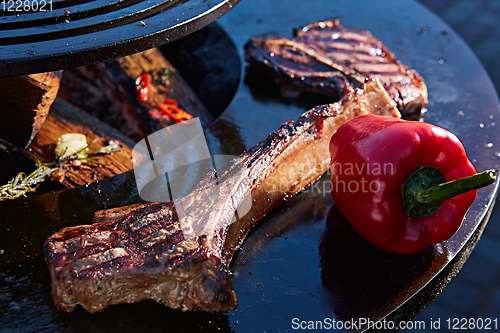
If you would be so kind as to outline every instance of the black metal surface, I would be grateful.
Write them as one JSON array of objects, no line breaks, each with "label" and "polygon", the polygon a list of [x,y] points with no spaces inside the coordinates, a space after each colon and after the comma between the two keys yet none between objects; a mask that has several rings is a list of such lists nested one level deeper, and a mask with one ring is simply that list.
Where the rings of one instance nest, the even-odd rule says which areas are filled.
[{"label": "black metal surface", "polygon": [[[327,176],[269,214],[250,235],[233,261],[234,285],[239,301],[237,310],[222,314],[204,313],[182,313],[152,302],[113,306],[93,316],[80,309],[69,315],[56,310],[50,296],[50,278],[41,253],[41,245],[47,236],[65,226],[88,223],[93,212],[99,209],[117,207],[139,200],[131,172],[89,186],[52,194],[34,195],[14,202],[0,203],[2,218],[0,238],[0,312],[4,314],[0,320],[0,327],[31,331],[72,332],[107,332],[210,331],[263,332],[293,331],[292,319],[320,321],[326,318],[344,320],[360,318],[398,320],[412,319],[448,283],[470,254],[486,222],[498,185],[481,189],[459,232],[451,240],[410,256],[395,255],[376,249],[356,235],[336,208],[327,190]],[[355,7],[350,0],[331,2],[323,0],[270,2],[266,0],[244,1],[233,11],[218,21],[235,43],[242,57],[243,45],[251,35],[275,30],[288,37],[295,26],[338,16],[344,25],[370,30],[394,52],[397,57],[424,77],[429,87],[429,106],[426,121],[445,127],[459,136],[477,169],[499,168],[500,156],[495,147],[500,146],[500,135],[494,125],[500,114],[498,99],[490,81],[478,60],[464,43],[440,20],[415,2],[394,0],[358,1]],[[246,74],[227,110],[206,132],[212,154],[236,154],[260,141],[283,122],[296,118],[310,107],[324,101],[311,96],[293,99],[281,97],[273,82],[243,67]]]},{"label": "black metal surface", "polygon": [[[23,7],[18,11],[8,11],[9,7],[6,0],[5,10],[3,3],[0,3],[0,77],[34,73],[80,66],[134,53],[165,44],[187,35],[209,24],[229,11],[240,0],[74,0],[70,1],[52,0],[51,10],[43,11],[27,11]],[[34,0],[30,3],[38,3],[42,0]]]},{"label": "black metal surface", "polygon": [[[459,232],[451,239],[443,244],[408,258],[408,262],[402,265],[399,256],[379,251],[352,236],[352,231],[341,229],[342,217],[335,213],[336,208],[327,196],[314,197],[311,191],[301,194],[269,215],[247,242],[233,264],[240,303],[233,315],[231,328],[240,332],[292,330],[292,319],[312,320],[360,318],[406,320],[415,317],[451,279],[470,254],[481,231],[480,223],[485,222],[498,188],[498,184],[480,191]],[[235,10],[218,21],[230,33],[243,57],[243,46],[250,36],[274,31],[281,35],[291,37],[293,27],[320,20],[339,18],[342,25],[369,30],[385,44],[405,64],[419,72],[425,78],[429,91],[429,103],[425,121],[441,126],[455,133],[463,142],[469,157],[479,171],[499,167],[500,159],[498,148],[500,136],[495,123],[500,115],[498,96],[485,70],[471,50],[452,29],[424,7],[412,1],[361,1],[354,4],[348,0],[332,3],[319,0],[306,2],[289,0],[277,3],[263,1],[243,2]],[[278,88],[269,80],[245,68],[245,79],[223,118],[238,126],[240,146],[249,147],[287,120],[295,119],[306,109],[315,105],[313,100],[280,97]],[[210,147],[216,153],[234,153],[234,139],[218,141]],[[288,222],[292,224],[286,231],[274,233],[269,231]],[[316,189],[328,188],[325,176],[317,185]],[[209,131],[220,132],[216,122]]]}]

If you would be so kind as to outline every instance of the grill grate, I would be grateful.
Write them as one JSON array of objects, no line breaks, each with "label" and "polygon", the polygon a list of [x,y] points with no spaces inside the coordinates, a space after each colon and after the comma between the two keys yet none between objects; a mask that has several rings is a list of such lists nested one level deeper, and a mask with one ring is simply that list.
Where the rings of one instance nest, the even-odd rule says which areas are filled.
[{"label": "grill grate", "polygon": [[[20,6],[14,1],[0,0],[0,77],[34,73],[69,68],[98,62],[138,52],[170,42],[197,30],[212,22],[230,10],[240,0],[62,0],[36,0],[20,1]],[[40,11],[42,4],[47,11]]]}]

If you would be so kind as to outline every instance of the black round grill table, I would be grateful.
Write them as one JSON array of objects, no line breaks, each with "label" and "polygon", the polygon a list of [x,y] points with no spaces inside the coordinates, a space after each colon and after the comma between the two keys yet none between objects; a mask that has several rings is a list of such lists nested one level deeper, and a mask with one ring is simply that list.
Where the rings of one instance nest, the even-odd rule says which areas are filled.
[{"label": "black round grill table", "polygon": [[[3,232],[0,236],[5,251],[0,262],[0,289],[12,294],[0,301],[4,315],[0,323],[9,328],[70,332],[141,331],[145,332],[172,331],[232,332],[293,331],[294,318],[305,321],[322,321],[326,318],[347,322],[352,318],[400,322],[413,319],[446,286],[468,258],[488,220],[498,189],[498,184],[481,189],[459,232],[449,240],[412,256],[395,255],[375,249],[356,235],[326,192],[304,191],[266,216],[247,239],[231,265],[234,286],[239,301],[237,310],[224,313],[179,312],[152,302],[111,306],[100,314],[91,315],[80,308],[70,315],[56,311],[50,296],[50,278],[41,253],[41,244],[53,232],[67,226],[88,223],[95,210],[122,206],[139,200],[132,173],[125,174],[84,187],[0,204]],[[290,38],[293,27],[324,19],[339,18],[342,25],[369,30],[377,37],[405,64],[419,72],[425,78],[429,91],[429,106],[424,120],[450,130],[462,140],[470,158],[478,170],[498,168],[500,159],[494,147],[500,146],[500,134],[493,123],[500,115],[498,97],[483,67],[467,45],[441,20],[415,1],[381,0],[350,1],[246,0],[217,21],[234,42],[243,60],[243,45],[253,35],[274,31]],[[242,78],[235,96],[225,111],[206,131],[211,154],[238,154],[262,140],[284,122],[297,118],[312,105],[310,100],[284,98],[270,80],[251,75],[242,61]],[[120,43],[101,48],[119,54]],[[318,188],[323,188],[328,176],[319,179]]]}]

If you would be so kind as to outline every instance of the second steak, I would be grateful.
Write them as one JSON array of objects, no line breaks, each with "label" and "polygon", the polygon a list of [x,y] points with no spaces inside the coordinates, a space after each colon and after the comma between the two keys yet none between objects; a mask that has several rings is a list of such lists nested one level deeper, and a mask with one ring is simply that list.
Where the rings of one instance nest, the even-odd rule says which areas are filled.
[{"label": "second steak", "polygon": [[289,39],[273,34],[260,35],[250,39],[245,46],[246,59],[250,64],[272,76],[278,84],[301,91],[321,94],[338,100],[355,88],[360,87],[367,78],[374,77],[378,78],[390,96],[396,103],[404,118],[416,119],[427,104],[427,88],[423,78],[415,71],[410,69],[397,60],[384,44],[369,32],[356,29],[343,27],[338,20],[332,20],[321,22],[313,23],[296,30],[295,38]]}]

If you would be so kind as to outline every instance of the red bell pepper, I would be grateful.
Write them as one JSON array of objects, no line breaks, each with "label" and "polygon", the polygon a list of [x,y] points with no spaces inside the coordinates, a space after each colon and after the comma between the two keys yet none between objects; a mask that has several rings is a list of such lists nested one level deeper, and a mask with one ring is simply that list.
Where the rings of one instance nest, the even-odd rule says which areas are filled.
[{"label": "red bell pepper", "polygon": [[341,126],[331,139],[330,145],[332,180],[332,195],[336,204],[359,234],[374,245],[391,252],[404,254],[417,252],[432,244],[439,243],[448,239],[458,230],[466,213],[476,197],[477,188],[492,184],[496,179],[497,172],[491,169],[477,175],[474,167],[467,157],[464,147],[457,137],[448,131],[430,124],[374,115],[363,115],[352,120]]}]

